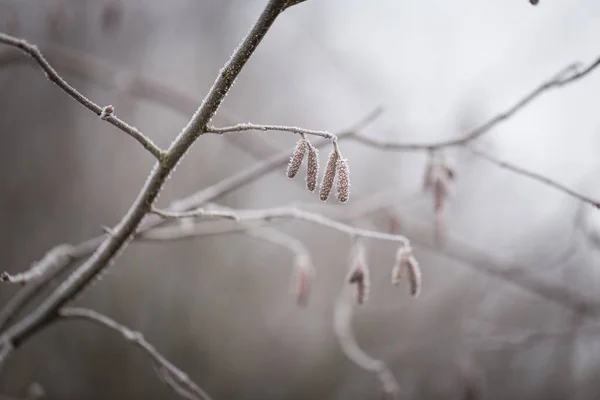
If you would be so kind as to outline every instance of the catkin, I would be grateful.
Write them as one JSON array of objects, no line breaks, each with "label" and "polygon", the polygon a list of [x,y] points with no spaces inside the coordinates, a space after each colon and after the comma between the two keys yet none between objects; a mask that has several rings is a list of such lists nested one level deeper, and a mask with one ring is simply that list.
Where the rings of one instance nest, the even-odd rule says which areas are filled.
[{"label": "catkin", "polygon": [[294,268],[295,270],[295,277],[296,283],[295,288],[297,300],[299,306],[307,306],[311,290],[312,282],[315,275],[315,270],[309,255],[300,255],[296,257]]},{"label": "catkin", "polygon": [[307,188],[310,192],[314,192],[316,188],[317,183],[319,166],[318,155],[318,150],[308,141],[308,154],[307,167],[306,182]]},{"label": "catkin", "polygon": [[437,213],[441,213],[443,209],[448,192],[448,187],[446,181],[440,178],[437,178],[434,183],[434,211]]},{"label": "catkin", "polygon": [[306,138],[302,137],[297,143],[289,162],[287,170],[287,176],[290,178],[294,178],[298,172],[301,166],[307,147],[307,142]]},{"label": "catkin", "polygon": [[338,201],[342,203],[346,203],[349,198],[350,184],[349,171],[349,167],[348,163],[346,159],[338,159],[337,164],[337,195]]},{"label": "catkin", "polygon": [[410,295],[415,298],[419,296],[421,290],[422,282],[422,276],[419,264],[415,257],[411,255],[408,259],[407,267],[409,282]]},{"label": "catkin", "polygon": [[404,276],[404,272],[407,268],[408,261],[412,251],[410,247],[406,246],[407,247],[402,247],[397,250],[395,263],[392,272],[392,285],[398,285]]},{"label": "catkin", "polygon": [[336,171],[338,158],[339,158],[338,152],[334,148],[330,154],[323,177],[321,182],[320,189],[320,197],[321,201],[327,201],[334,184],[335,180]]},{"label": "catkin", "polygon": [[368,298],[370,285],[369,269],[366,260],[364,247],[358,243],[355,245],[351,268],[348,277],[348,283],[356,285],[356,291],[357,289],[356,297],[357,303],[360,305],[364,304]]}]

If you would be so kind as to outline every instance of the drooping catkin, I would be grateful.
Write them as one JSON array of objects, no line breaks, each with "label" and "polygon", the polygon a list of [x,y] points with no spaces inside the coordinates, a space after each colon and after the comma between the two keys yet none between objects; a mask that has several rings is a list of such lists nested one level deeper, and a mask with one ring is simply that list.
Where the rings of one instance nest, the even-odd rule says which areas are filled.
[{"label": "drooping catkin", "polygon": [[397,285],[404,276],[405,270],[408,274],[409,292],[412,297],[416,297],[420,294],[422,283],[422,276],[419,264],[412,252],[412,248],[409,246],[405,246],[398,249],[394,266],[392,273],[392,284]]},{"label": "drooping catkin", "polygon": [[319,166],[318,153],[318,149],[313,146],[309,141],[308,143],[308,154],[307,167],[306,182],[307,188],[310,192],[314,192],[316,188],[317,183]]},{"label": "drooping catkin", "polygon": [[407,268],[408,260],[411,255],[412,251],[411,247],[406,246],[398,249],[396,253],[396,258],[394,266],[392,270],[392,284],[397,286],[400,282],[404,276],[404,273]]},{"label": "drooping catkin", "polygon": [[295,292],[298,305],[303,307],[307,305],[311,291],[312,282],[315,276],[315,270],[309,254],[301,254],[296,257],[294,266],[295,284]]},{"label": "drooping catkin", "polygon": [[337,160],[337,195],[338,201],[342,203],[346,203],[349,199],[350,183],[349,170],[349,166],[347,160],[342,158]]},{"label": "drooping catkin", "polygon": [[434,172],[434,166],[432,160],[429,160],[426,166],[424,175],[423,180],[423,190],[424,192],[430,189],[433,184]]},{"label": "drooping catkin", "polygon": [[418,297],[421,291],[422,281],[422,276],[419,264],[415,257],[411,255],[408,259],[407,265],[407,269],[408,273],[410,294],[413,297]]},{"label": "drooping catkin", "polygon": [[367,264],[364,246],[360,243],[356,243],[353,250],[353,255],[348,276],[348,283],[356,285],[356,299],[358,304],[361,305],[365,303],[369,294],[370,282],[369,269]]},{"label": "drooping catkin", "polygon": [[443,209],[448,193],[448,186],[447,182],[443,179],[436,179],[434,183],[434,210],[436,214],[442,213]]},{"label": "drooping catkin", "polygon": [[337,163],[339,156],[338,152],[334,148],[330,154],[321,183],[320,188],[320,197],[321,201],[327,201],[334,184],[336,175]]},{"label": "drooping catkin", "polygon": [[297,143],[295,147],[291,158],[288,164],[287,173],[288,178],[294,178],[298,172],[301,166],[307,147],[307,141],[305,137],[301,137],[301,138]]}]

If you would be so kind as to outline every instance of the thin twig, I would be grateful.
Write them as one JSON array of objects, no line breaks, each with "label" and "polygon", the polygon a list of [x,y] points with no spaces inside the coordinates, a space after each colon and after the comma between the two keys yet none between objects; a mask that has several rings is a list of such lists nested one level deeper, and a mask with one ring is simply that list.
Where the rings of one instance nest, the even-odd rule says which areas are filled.
[{"label": "thin twig", "polygon": [[383,140],[366,136],[357,132],[350,135],[352,139],[369,146],[383,150],[394,151],[430,151],[450,147],[454,147],[463,146],[487,133],[499,124],[509,119],[538,97],[552,89],[562,87],[574,82],[584,77],[595,70],[600,64],[600,56],[595,61],[582,70],[577,70],[578,63],[569,65],[551,78],[540,85],[503,112],[498,114],[488,121],[459,138],[429,143],[400,143]]},{"label": "thin twig", "polygon": [[274,125],[261,125],[249,123],[241,123],[237,125],[225,127],[207,127],[207,133],[221,134],[235,132],[241,132],[254,130],[261,131],[277,131],[288,132],[301,135],[311,135],[333,140],[337,140],[337,136],[326,131],[311,130],[298,127]]},{"label": "thin twig", "polygon": [[335,332],[342,350],[349,360],[359,367],[368,371],[376,374],[380,381],[385,395],[395,398],[399,395],[400,388],[394,376],[384,361],[373,358],[363,351],[358,344],[352,326],[352,322],[354,302],[346,284],[339,295],[334,311],[333,323]]},{"label": "thin twig", "polygon": [[131,136],[136,140],[158,160],[160,160],[164,152],[147,137],[134,127],[126,123],[117,117],[111,112],[107,113],[108,107],[102,107],[87,98],[67,83],[47,61],[37,46],[31,44],[24,40],[0,32],[0,43],[2,43],[19,49],[33,58],[45,73],[48,79],[85,107],[93,112],[104,120]]},{"label": "thin twig", "polygon": [[74,247],[70,245],[64,244],[59,245],[52,249],[38,262],[33,264],[32,268],[38,271],[40,275],[32,274],[27,271],[21,275],[29,274],[31,279],[25,281],[26,286],[19,290],[4,306],[0,311],[0,330],[1,332],[34,297],[40,293],[47,283],[62,272],[72,264],[90,255],[102,242],[105,236],[98,236],[98,237],[88,240]]},{"label": "thin twig", "polygon": [[179,212],[173,212],[152,207],[150,211],[152,213],[160,216],[164,218],[173,219],[187,218],[194,217],[202,216],[211,217],[218,217],[228,219],[238,220],[238,216],[234,213],[229,211],[218,211],[214,210],[198,209],[189,211]]},{"label": "thin twig", "polygon": [[14,346],[10,342],[6,341],[4,342],[0,342],[0,373],[6,360],[9,356],[14,350]]},{"label": "thin twig", "polygon": [[522,176],[530,178],[553,188],[557,189],[557,190],[591,205],[597,208],[600,208],[600,201],[585,195],[579,193],[545,176],[525,169],[503,160],[501,160],[483,151],[472,146],[468,146],[467,149],[479,157],[499,167],[516,173]]},{"label": "thin twig", "polygon": [[159,377],[162,382],[169,387],[180,396],[189,400],[197,400],[200,398],[189,390],[184,387],[174,379],[172,375],[164,368],[160,366],[154,366],[156,373]]},{"label": "thin twig", "polygon": [[[251,222],[255,221],[264,222],[270,222],[279,219],[295,219],[309,222],[336,230],[347,234],[353,237],[360,237],[395,242],[402,244],[404,246],[409,246],[409,241],[405,236],[391,234],[369,230],[356,228],[316,213],[309,212],[292,207],[283,207],[281,208],[275,208],[248,210],[237,210],[233,211],[237,217],[236,220],[242,222]],[[177,231],[179,230],[183,236],[188,237],[193,236],[193,229],[177,227],[171,231],[173,234],[173,238],[178,238]]]},{"label": "thin twig", "polygon": [[123,325],[104,315],[92,310],[83,308],[72,308],[68,307],[60,310],[58,315],[63,319],[81,319],[96,323],[119,333],[128,341],[145,351],[152,361],[167,371],[170,375],[194,394],[196,398],[204,400],[211,400],[210,396],[188,377],[188,375],[173,364],[152,345],[146,341],[140,332],[134,331]]},{"label": "thin twig", "polygon": [[[33,264],[31,268],[22,273],[12,275],[6,272],[0,273],[0,281],[9,283],[24,284],[44,276],[47,271],[55,265],[65,263],[69,261],[69,255],[73,249],[71,245],[59,245],[50,250],[40,261]],[[0,316],[0,329],[2,325],[2,319]]]},{"label": "thin twig", "polygon": [[90,258],[78,268],[64,281],[33,311],[21,321],[6,331],[0,339],[17,346],[52,320],[60,308],[86,288],[106,267],[126,245],[127,241],[136,231],[173,170],[197,138],[203,133],[239,74],[281,12],[286,8],[287,0],[270,0],[250,31],[223,67],[200,107],[174,141],[160,162],[156,164],[138,196],[128,211],[114,230],[114,235],[108,237]]}]

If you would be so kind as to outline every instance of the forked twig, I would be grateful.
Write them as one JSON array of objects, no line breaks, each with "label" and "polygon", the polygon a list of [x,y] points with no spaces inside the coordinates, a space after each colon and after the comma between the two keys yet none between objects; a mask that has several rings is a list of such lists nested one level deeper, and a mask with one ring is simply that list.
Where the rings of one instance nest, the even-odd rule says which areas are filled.
[{"label": "forked twig", "polygon": [[107,112],[108,108],[113,106],[102,107],[90,100],[66,82],[48,62],[40,51],[37,46],[31,44],[24,40],[0,32],[0,42],[19,49],[33,58],[39,65],[45,73],[47,78],[54,83],[70,96],[100,117],[132,137],[136,140],[157,159],[161,159],[164,152],[147,137],[134,127],[126,123],[114,115],[113,111]]}]

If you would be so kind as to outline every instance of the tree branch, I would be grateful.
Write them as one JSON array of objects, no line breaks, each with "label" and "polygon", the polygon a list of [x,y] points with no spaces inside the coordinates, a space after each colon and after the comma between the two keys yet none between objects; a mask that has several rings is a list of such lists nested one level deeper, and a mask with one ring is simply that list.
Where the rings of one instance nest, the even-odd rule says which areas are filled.
[{"label": "tree branch", "polygon": [[59,311],[60,318],[65,319],[80,319],[89,321],[105,327],[117,332],[123,336],[126,340],[145,351],[155,364],[168,372],[169,376],[173,377],[180,384],[193,394],[195,399],[207,400],[211,400],[210,396],[188,377],[188,375],[173,364],[149,343],[144,338],[140,332],[134,331],[123,325],[104,315],[92,310],[83,308],[64,308]]},{"label": "tree branch", "polygon": [[286,8],[287,0],[270,0],[262,13],[248,34],[222,69],[201,105],[175,140],[159,163],[155,165],[147,181],[129,210],[114,230],[114,235],[108,236],[92,256],[55,289],[43,303],[21,321],[5,332],[0,339],[15,346],[19,346],[26,339],[53,319],[60,308],[87,287],[90,282],[114,259],[117,253],[123,249],[129,239],[135,232],[161,190],[169,175],[193,143],[205,130],[232,85],[246,63],[278,16]]},{"label": "tree branch", "polygon": [[515,165],[503,160],[498,159],[483,151],[472,146],[467,147],[467,149],[479,157],[499,167],[516,173],[519,175],[524,176],[556,189],[585,203],[587,203],[597,208],[600,208],[600,201],[585,195],[579,193],[547,177]]},{"label": "tree branch", "polygon": [[158,160],[160,160],[164,152],[148,138],[136,129],[120,119],[113,114],[112,106],[102,107],[87,98],[66,82],[48,62],[40,51],[37,46],[31,44],[24,40],[0,32],[0,43],[15,47],[32,57],[39,65],[45,73],[47,78],[54,83],[70,96],[85,107],[93,112],[104,120],[126,133],[135,139]]},{"label": "tree branch", "polygon": [[[250,210],[231,210],[236,216],[236,221],[243,222],[251,222],[255,221],[262,222],[270,222],[279,219],[294,219],[309,222],[336,230],[354,237],[360,237],[394,242],[399,243],[404,246],[409,246],[409,240],[403,236],[363,229],[355,228],[351,226],[329,218],[319,214],[309,212],[292,207],[284,207],[280,208],[274,208]],[[177,227],[170,230],[172,240],[186,237],[195,236],[193,229]],[[166,239],[168,235],[162,236]]]},{"label": "tree branch", "polygon": [[[196,100],[191,97],[163,85],[159,82],[147,77],[140,76],[133,71],[124,70],[88,55],[80,54],[76,51],[56,45],[47,46],[50,55],[55,55],[53,62],[62,68],[75,74],[117,90],[123,90],[122,84],[117,86],[114,82],[116,75],[131,77],[130,94],[156,102],[178,112],[189,112]],[[471,132],[465,134],[463,138],[468,138],[477,133],[480,137],[508,117],[501,117],[507,114],[514,115],[532,101],[551,87],[546,87],[550,82],[557,81],[563,86],[585,76],[594,70],[600,62],[600,58],[578,73],[575,68],[580,64],[572,64],[537,88],[506,111],[496,116]],[[347,139],[353,139],[371,147],[389,151],[410,151],[429,150],[443,147],[445,142],[435,143],[431,145],[415,144],[403,144],[381,140],[364,135],[358,131],[373,119],[380,115],[382,109],[378,108],[361,124],[336,135],[340,140]],[[552,181],[540,175],[538,179],[527,174],[524,169],[518,167],[510,168],[506,169],[517,174],[524,175],[561,190],[563,190],[546,181]],[[4,52],[0,58],[0,63],[6,64],[22,60],[9,52]],[[210,127],[209,131],[213,129],[220,132],[221,130],[236,131],[241,126],[254,124],[242,124],[229,127],[219,128]],[[597,206],[598,201],[575,193],[573,195],[583,201]],[[294,127],[281,127],[293,133],[307,133],[312,131]],[[329,133],[321,131],[314,131],[319,137]],[[481,158],[498,165],[488,157]],[[570,76],[565,76],[572,71],[576,72]],[[278,130],[276,126],[266,125],[269,127]],[[259,129],[264,125],[255,125]],[[324,142],[319,147],[328,144]],[[501,163],[509,164],[503,161]]]},{"label": "tree branch", "polygon": [[237,125],[225,127],[207,127],[207,133],[222,134],[232,132],[241,132],[254,130],[261,131],[280,131],[293,133],[303,135],[308,135],[317,136],[337,141],[337,136],[328,132],[324,131],[311,130],[298,127],[273,125],[261,125],[249,123],[241,123]]},{"label": "tree branch", "polygon": [[348,288],[345,284],[339,295],[335,306],[333,322],[334,328],[338,341],[343,352],[349,360],[359,367],[363,369],[376,374],[380,381],[385,395],[395,398],[398,396],[400,388],[394,376],[386,364],[381,360],[373,358],[363,351],[360,347],[356,339],[352,326],[352,322],[354,302],[349,295]]},{"label": "tree branch", "polygon": [[238,220],[238,216],[234,213],[229,211],[222,211],[212,210],[198,209],[189,211],[179,212],[172,212],[152,207],[150,211],[152,213],[158,215],[163,218],[170,219],[177,219],[195,217],[201,216],[212,217],[218,217],[228,219]]},{"label": "tree branch", "polygon": [[352,139],[369,146],[383,150],[392,151],[431,151],[449,147],[454,147],[463,146],[489,132],[493,128],[512,117],[541,95],[555,88],[560,88],[577,81],[594,71],[600,64],[600,56],[595,61],[582,70],[578,70],[579,64],[573,64],[565,68],[548,80],[544,82],[510,107],[478,127],[467,133],[460,138],[430,143],[401,143],[382,140],[365,136],[355,132],[349,135]]},{"label": "tree branch", "polygon": [[[168,211],[180,212],[194,209],[240,188],[250,184],[270,172],[287,164],[290,152],[286,150],[257,163],[253,167],[243,170],[236,174],[209,187],[192,194],[183,199],[172,202]],[[75,246],[72,251],[67,254],[67,258],[61,257],[51,260],[45,257],[43,261],[48,262],[47,274],[41,279],[36,279],[29,283],[16,294],[0,311],[0,332],[45,286],[46,282],[62,272],[74,263],[92,254],[103,242],[106,235],[101,235]],[[343,137],[356,130],[362,129],[372,122],[382,114],[382,107],[377,107],[344,131],[338,134],[338,138]],[[149,218],[141,224],[136,233],[136,237],[143,236],[147,232],[167,222],[167,220],[156,218]],[[313,144],[317,149],[329,144],[330,140],[319,140]],[[144,239],[152,240],[158,231]],[[245,230],[240,225],[236,231]],[[225,232],[231,232],[231,228],[226,228]]]}]

